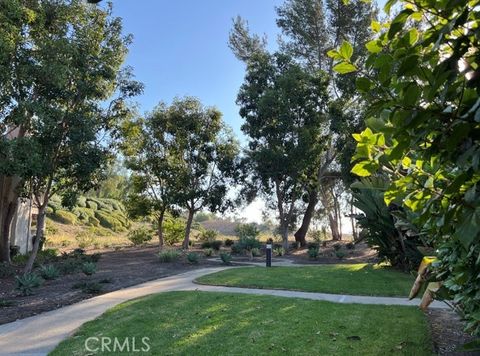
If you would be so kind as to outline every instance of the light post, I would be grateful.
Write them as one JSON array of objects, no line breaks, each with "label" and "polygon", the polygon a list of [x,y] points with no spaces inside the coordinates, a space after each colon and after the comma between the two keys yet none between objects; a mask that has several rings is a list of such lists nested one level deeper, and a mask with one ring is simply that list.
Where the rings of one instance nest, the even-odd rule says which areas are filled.
[{"label": "light post", "polygon": [[267,240],[266,249],[266,267],[271,267],[272,254],[273,238],[272,240],[271,238]]}]

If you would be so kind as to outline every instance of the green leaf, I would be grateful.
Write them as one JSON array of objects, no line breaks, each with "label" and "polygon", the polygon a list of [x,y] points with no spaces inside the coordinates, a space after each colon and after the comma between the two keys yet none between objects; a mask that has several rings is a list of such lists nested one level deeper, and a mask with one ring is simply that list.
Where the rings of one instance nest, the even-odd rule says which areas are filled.
[{"label": "green leaf", "polygon": [[356,175],[361,177],[365,177],[369,176],[377,170],[377,164],[374,163],[369,161],[365,161],[358,163],[352,168],[351,172]]},{"label": "green leaf", "polygon": [[402,30],[405,23],[408,18],[414,11],[411,9],[406,9],[402,11],[401,11],[394,19],[391,24],[388,33],[388,38],[391,39],[399,32]]},{"label": "green leaf", "polygon": [[381,24],[378,22],[373,20],[371,23],[371,26],[370,26],[372,30],[373,31],[377,33],[381,31]]},{"label": "green leaf", "polygon": [[382,47],[377,40],[373,40],[366,43],[365,46],[370,53],[377,53],[381,52],[383,48]]},{"label": "green leaf", "polygon": [[335,59],[336,60],[341,60],[342,58],[342,57],[337,50],[329,50],[327,53],[327,55],[331,58]]},{"label": "green leaf", "polygon": [[388,0],[385,5],[384,8],[384,10],[386,14],[390,14],[391,7],[398,1],[396,0]]},{"label": "green leaf", "polygon": [[372,87],[373,87],[373,84],[368,78],[362,77],[356,79],[356,86],[359,91],[365,92],[369,92]]},{"label": "green leaf", "polygon": [[344,40],[340,48],[339,53],[345,60],[349,61],[353,54],[353,49],[352,45],[348,42]]},{"label": "green leaf", "polygon": [[353,64],[346,62],[341,62],[333,67],[333,70],[341,74],[345,74],[357,71],[357,69]]}]

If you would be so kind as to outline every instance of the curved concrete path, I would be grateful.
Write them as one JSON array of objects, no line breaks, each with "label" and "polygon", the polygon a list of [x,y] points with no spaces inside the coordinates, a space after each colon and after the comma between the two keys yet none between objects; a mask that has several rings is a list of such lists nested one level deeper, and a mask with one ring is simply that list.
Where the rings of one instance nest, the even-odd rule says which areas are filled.
[{"label": "curved concrete path", "polygon": [[[353,303],[414,306],[418,305],[419,300],[408,301],[402,298],[353,296],[280,290],[256,289],[214,286],[194,284],[194,280],[204,275],[235,267],[217,267],[200,269],[148,282],[102,295],[62,308],[0,326],[0,355],[45,355],[52,350],[64,339],[69,336],[79,327],[86,322],[96,318],[112,307],[127,300],[151,294],[170,291],[190,291],[194,290],[277,296],[301,298],[315,300],[321,300],[340,303]],[[434,302],[430,307],[437,308],[448,308],[444,303]]]}]

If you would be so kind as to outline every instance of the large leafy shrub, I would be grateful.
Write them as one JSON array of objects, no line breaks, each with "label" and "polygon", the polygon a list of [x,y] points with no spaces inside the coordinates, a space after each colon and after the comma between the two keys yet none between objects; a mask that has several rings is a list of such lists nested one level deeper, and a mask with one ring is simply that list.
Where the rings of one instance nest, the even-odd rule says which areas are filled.
[{"label": "large leafy shrub", "polygon": [[50,215],[51,219],[57,222],[64,224],[71,225],[75,225],[77,221],[77,217],[72,213],[64,210],[56,210],[55,212]]},{"label": "large leafy shrub", "polygon": [[381,171],[390,178],[391,184],[383,196],[387,206],[394,203],[415,214],[413,222],[433,246],[439,250],[439,261],[434,270],[468,321],[468,330],[480,336],[480,260],[479,255],[480,233],[480,146],[479,136],[480,106],[479,68],[480,64],[480,0],[437,1],[413,0],[403,1],[389,0],[386,5],[387,12],[396,2],[402,6],[393,20],[382,25],[373,22],[372,27],[378,33],[375,39],[365,45],[371,54],[364,64],[352,63],[352,46],[345,42],[339,50],[328,52],[339,63],[333,68],[342,73],[359,71],[361,75],[357,81],[357,88],[368,104],[367,128],[360,134],[356,134],[357,147],[353,172],[362,177]]},{"label": "large leafy shrub", "polygon": [[[388,188],[388,182],[378,176],[371,178],[365,178],[358,182],[352,184],[353,204],[363,213],[355,215],[357,221],[362,230],[360,234],[360,239],[365,239],[370,246],[377,250],[380,258],[395,266],[398,266],[408,270],[416,269],[421,261],[422,255],[416,246],[420,244],[420,241],[416,234],[406,233],[396,226],[394,212],[395,206],[387,207],[384,198],[384,193]],[[396,214],[403,214],[397,208]]]},{"label": "large leafy shrub", "polygon": [[169,245],[172,245],[179,242],[183,239],[185,232],[185,220],[181,218],[167,217],[164,222],[163,225],[164,242]]},{"label": "large leafy shrub", "polygon": [[152,232],[148,229],[144,227],[140,227],[142,228],[135,229],[130,231],[127,236],[128,238],[135,246],[144,244],[147,242],[152,240],[153,236],[152,237]]}]

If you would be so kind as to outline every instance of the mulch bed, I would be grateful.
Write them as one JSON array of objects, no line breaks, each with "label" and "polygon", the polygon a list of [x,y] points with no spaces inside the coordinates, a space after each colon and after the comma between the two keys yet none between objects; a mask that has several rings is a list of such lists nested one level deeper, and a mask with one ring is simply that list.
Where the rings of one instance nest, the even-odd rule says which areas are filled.
[{"label": "mulch bed", "polygon": [[44,282],[41,287],[35,290],[35,294],[30,296],[21,296],[14,288],[14,278],[0,279],[0,299],[14,304],[6,307],[0,307],[0,325],[72,304],[91,297],[94,295],[85,293],[72,287],[79,282],[88,280],[92,282],[109,281],[102,284],[103,288],[101,294],[136,285],[148,281],[196,269],[211,266],[218,266],[218,263],[213,263],[201,258],[198,264],[189,264],[184,258],[176,262],[166,263],[160,263],[157,255],[158,251],[157,247],[135,248],[130,247],[116,251],[104,252],[97,264],[97,271],[92,277],[86,277],[82,272],[63,276],[55,280]]}]

